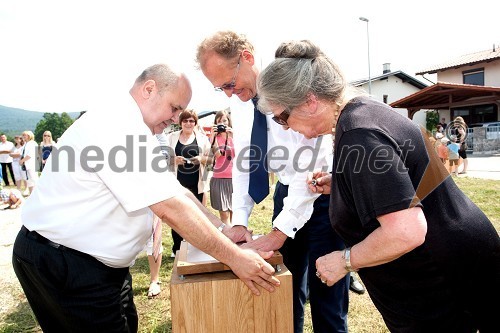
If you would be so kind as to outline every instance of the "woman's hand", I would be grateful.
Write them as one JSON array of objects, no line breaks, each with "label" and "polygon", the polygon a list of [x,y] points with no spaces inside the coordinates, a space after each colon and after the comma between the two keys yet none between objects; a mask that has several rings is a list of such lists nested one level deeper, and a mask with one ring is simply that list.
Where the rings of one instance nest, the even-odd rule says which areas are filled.
[{"label": "woman's hand", "polygon": [[325,284],[330,287],[345,276],[348,272],[345,268],[345,259],[342,258],[342,251],[334,251],[324,256],[320,257],[316,260],[316,276]]},{"label": "woman's hand", "polygon": [[175,156],[175,164],[178,165],[184,165],[186,163],[186,159],[182,156]]},{"label": "woman's hand", "polygon": [[310,191],[314,193],[326,194],[330,194],[331,188],[331,180],[332,175],[329,172],[315,171],[308,174],[307,179],[307,183]]}]

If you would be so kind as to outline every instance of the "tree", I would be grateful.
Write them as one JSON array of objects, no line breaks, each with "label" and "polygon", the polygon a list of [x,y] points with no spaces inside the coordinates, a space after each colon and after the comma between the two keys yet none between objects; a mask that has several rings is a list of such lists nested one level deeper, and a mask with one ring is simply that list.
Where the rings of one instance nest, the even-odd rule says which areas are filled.
[{"label": "tree", "polygon": [[44,113],[43,117],[37,124],[34,133],[36,142],[43,142],[43,133],[48,130],[52,133],[52,138],[56,141],[59,139],[66,130],[66,129],[70,127],[74,121],[66,112],[61,114],[55,113]]},{"label": "tree", "polygon": [[434,133],[432,132],[436,130],[436,127],[439,122],[439,114],[437,110],[433,110],[435,111],[427,111],[426,114],[426,128],[429,132]]}]

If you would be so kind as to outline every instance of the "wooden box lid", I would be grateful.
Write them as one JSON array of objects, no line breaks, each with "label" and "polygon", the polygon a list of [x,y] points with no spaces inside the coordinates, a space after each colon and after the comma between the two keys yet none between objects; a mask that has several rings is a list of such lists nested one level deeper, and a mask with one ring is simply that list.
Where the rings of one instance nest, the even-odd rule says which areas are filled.
[{"label": "wooden box lid", "polygon": [[[229,267],[185,241],[182,241],[180,249],[176,254],[176,259],[173,265],[177,264],[176,269],[178,275],[187,275],[214,272],[231,271]],[[283,264],[283,256],[277,251],[275,251],[274,255],[265,261],[274,266]]]}]

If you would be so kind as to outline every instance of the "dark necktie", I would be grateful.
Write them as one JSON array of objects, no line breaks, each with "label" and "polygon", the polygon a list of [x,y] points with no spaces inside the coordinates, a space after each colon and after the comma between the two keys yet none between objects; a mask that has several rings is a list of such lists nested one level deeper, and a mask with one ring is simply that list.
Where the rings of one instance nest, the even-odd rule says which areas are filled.
[{"label": "dark necktie", "polygon": [[249,161],[249,172],[250,172],[248,193],[257,204],[261,202],[269,193],[269,183],[267,167],[267,120],[265,115],[260,112],[257,108],[258,97],[254,97],[252,101],[254,105],[254,118],[251,136],[251,143]]}]

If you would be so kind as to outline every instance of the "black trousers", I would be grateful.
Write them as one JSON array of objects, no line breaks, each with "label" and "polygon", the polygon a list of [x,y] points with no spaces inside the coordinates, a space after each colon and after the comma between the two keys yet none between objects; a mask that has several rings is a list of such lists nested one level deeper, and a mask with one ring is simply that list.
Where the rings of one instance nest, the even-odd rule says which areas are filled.
[{"label": "black trousers", "polygon": [[[174,255],[180,249],[181,243],[183,239],[184,238],[173,229],[171,229],[171,234],[173,239],[172,252]],[[195,187],[189,188],[191,187],[186,187],[187,189],[191,191],[194,196],[201,202],[202,202],[204,193],[198,193],[198,189],[196,184]]]},{"label": "black trousers", "polygon": [[44,333],[51,332],[137,332],[138,326],[137,312],[133,301],[132,286],[132,278],[128,268],[112,268],[105,265],[93,257],[75,250],[53,243],[34,231],[30,231],[23,226],[14,243],[12,263],[16,274],[25,293],[29,303]]},{"label": "black trousers", "polygon": [[[306,224],[296,233],[295,238],[288,238],[280,250],[283,256],[284,263],[293,275],[293,295],[294,333],[303,333],[304,307],[308,297],[310,302],[313,329],[315,333],[344,333],[348,331],[347,323],[349,279],[349,274],[331,287],[326,286],[315,274],[316,270],[315,263],[318,258],[332,252],[344,249],[345,245],[339,236],[334,231],[329,220],[329,195],[322,195],[315,200],[313,214]],[[274,204],[273,221],[283,209],[283,199],[288,196],[288,186],[278,182],[274,194]]]},{"label": "black trousers", "polygon": [[12,163],[0,163],[1,164],[2,172],[2,177],[4,182],[6,186],[9,186],[10,184],[8,177],[7,170],[8,169],[10,173],[12,181],[15,183],[11,185],[15,185],[16,179],[15,179],[13,170]]}]

